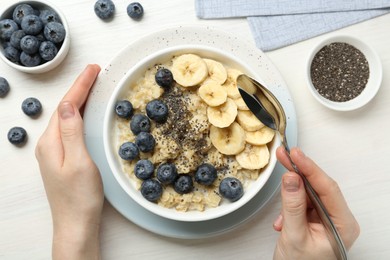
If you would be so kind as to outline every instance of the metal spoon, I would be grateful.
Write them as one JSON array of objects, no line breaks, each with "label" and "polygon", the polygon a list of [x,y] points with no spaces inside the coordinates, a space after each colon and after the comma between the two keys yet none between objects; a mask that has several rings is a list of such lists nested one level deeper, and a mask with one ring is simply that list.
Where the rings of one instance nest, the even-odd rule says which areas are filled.
[{"label": "metal spoon", "polygon": [[286,131],[286,116],[282,106],[278,100],[268,89],[258,82],[246,75],[242,74],[237,79],[237,85],[240,93],[243,99],[246,104],[254,114],[263,124],[272,129],[278,131],[281,137],[283,145],[286,151],[291,164],[295,172],[300,175],[303,180],[307,194],[324,226],[329,240],[337,259],[343,260],[347,260],[347,253],[342,240],[327,210],[307,179],[299,170],[290,157],[290,150],[287,142]]}]

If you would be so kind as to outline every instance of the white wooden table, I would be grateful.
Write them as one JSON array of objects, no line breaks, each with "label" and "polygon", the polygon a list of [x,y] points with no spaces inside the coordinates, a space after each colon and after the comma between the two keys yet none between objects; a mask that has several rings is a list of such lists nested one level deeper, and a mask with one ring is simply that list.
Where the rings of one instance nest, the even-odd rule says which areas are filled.
[{"label": "white wooden table", "polygon": [[[339,183],[350,206],[361,226],[361,235],[350,252],[351,259],[389,259],[390,253],[390,142],[389,134],[390,122],[390,37],[389,30],[390,14],[268,53],[267,54],[286,80],[296,106],[299,129],[298,143],[305,153],[314,159]],[[113,56],[132,41],[154,31],[173,25],[208,25],[239,34],[242,38],[253,41],[246,19],[200,20],[196,19],[193,0],[141,1],[145,10],[145,17],[139,22],[132,21],[126,14],[126,6],[131,1],[116,1],[115,19],[107,23],[100,21],[93,12],[94,1],[78,0],[54,1],[62,10],[68,19],[72,41],[70,51],[65,61],[53,71],[40,75],[30,75],[16,71],[0,61],[0,76],[7,77],[12,89],[6,98],[0,99],[0,259],[49,259],[51,251],[51,236],[52,232],[50,211],[34,154],[35,145],[56,106],[75,78],[87,63],[97,63],[104,67]],[[278,195],[250,221],[231,232],[213,238],[197,240],[182,240],[163,237],[142,229],[126,219],[107,202],[104,207],[101,243],[103,259],[211,259],[271,259],[278,234],[273,231],[272,224],[280,209],[280,196]],[[358,37],[374,48],[382,59],[384,75],[381,89],[373,101],[362,109],[353,112],[343,113],[334,112],[317,103],[308,91],[305,81],[305,63],[310,49],[325,37],[340,33]],[[31,95],[40,99],[45,109],[39,119],[33,120],[24,115],[20,108],[22,101]],[[24,126],[29,134],[28,143],[22,148],[15,147],[9,143],[6,136],[9,129],[14,126]],[[1,0],[0,10],[16,1],[10,0]]]}]

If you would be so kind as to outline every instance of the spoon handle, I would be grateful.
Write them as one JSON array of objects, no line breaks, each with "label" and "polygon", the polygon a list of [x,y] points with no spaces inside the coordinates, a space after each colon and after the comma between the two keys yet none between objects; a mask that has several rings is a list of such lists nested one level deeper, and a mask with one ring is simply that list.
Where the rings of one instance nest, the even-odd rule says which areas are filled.
[{"label": "spoon handle", "polygon": [[315,191],[307,179],[299,170],[295,164],[292,160],[290,156],[290,150],[288,146],[286,138],[284,136],[283,141],[283,145],[286,151],[291,164],[295,172],[300,175],[303,180],[306,192],[322,222],[324,226],[329,240],[333,250],[338,260],[347,260],[347,252],[343,242],[327,210],[320,199]]}]

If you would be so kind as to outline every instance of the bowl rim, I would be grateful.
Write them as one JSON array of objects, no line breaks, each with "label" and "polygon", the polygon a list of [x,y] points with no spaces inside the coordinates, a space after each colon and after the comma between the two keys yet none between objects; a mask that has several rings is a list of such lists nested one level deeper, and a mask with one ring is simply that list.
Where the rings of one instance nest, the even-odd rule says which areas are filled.
[{"label": "bowl rim", "polygon": [[40,65],[33,67],[28,67],[16,64],[7,59],[4,55],[4,50],[2,45],[0,43],[0,56],[3,61],[11,67],[15,69],[23,72],[35,74],[39,73],[43,73],[51,70],[58,66],[66,57],[70,47],[70,32],[68,23],[64,14],[56,5],[46,0],[33,0],[27,1],[19,1],[9,6],[3,10],[0,14],[0,20],[7,19],[8,15],[4,16],[9,13],[17,6],[21,4],[29,4],[33,6],[43,6],[47,7],[51,9],[57,13],[63,26],[64,26],[66,34],[65,33],[65,38],[55,58],[52,60]]},{"label": "bowl rim", "polygon": [[[234,56],[213,47],[202,45],[193,44],[179,45],[162,49],[147,56],[127,71],[127,72],[117,85],[110,98],[105,112],[103,126],[103,144],[107,160],[112,173],[124,191],[135,201],[150,212],[168,219],[186,222],[194,222],[205,221],[221,217],[230,213],[238,209],[252,199],[260,190],[268,180],[274,169],[277,161],[274,155],[280,141],[279,137],[276,133],[270,149],[270,160],[267,166],[262,171],[257,180],[252,183],[241,199],[233,203],[227,202],[232,206],[222,208],[221,205],[216,208],[212,208],[206,209],[207,213],[198,211],[180,212],[173,208],[169,209],[152,202],[147,201],[134,186],[130,177],[123,173],[118,157],[112,135],[113,133],[108,128],[114,123],[115,117],[113,110],[114,105],[120,95],[130,84],[129,82],[135,82],[138,78],[132,79],[131,75],[137,73],[143,75],[148,67],[149,68],[159,59],[165,58],[165,60],[171,59],[175,54],[193,53],[201,55],[202,52],[213,53],[214,55],[227,57],[231,63],[239,64],[241,69],[245,68],[245,72],[251,75],[256,75],[252,70]],[[250,189],[255,186],[257,189]]]},{"label": "bowl rim", "polygon": [[[362,107],[371,101],[380,89],[383,74],[381,62],[379,56],[373,48],[363,41],[350,35],[343,35],[341,34],[328,37],[321,41],[313,47],[309,53],[306,64],[306,84],[313,97],[320,103],[326,107],[336,111],[351,111]],[[369,74],[369,78],[365,88],[356,98],[343,102],[338,102],[327,99],[320,94],[318,92],[313,86],[311,78],[311,68],[312,60],[319,50],[325,46],[335,42],[343,42],[352,45],[363,53],[368,62],[370,71]]]}]

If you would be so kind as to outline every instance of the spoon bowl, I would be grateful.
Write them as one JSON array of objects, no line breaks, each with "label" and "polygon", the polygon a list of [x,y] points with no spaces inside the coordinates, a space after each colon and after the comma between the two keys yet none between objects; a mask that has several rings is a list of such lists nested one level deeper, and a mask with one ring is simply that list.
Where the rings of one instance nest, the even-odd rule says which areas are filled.
[{"label": "spoon bowl", "polygon": [[293,169],[303,180],[306,192],[322,222],[327,232],[328,238],[337,259],[346,260],[347,256],[346,250],[342,240],[327,210],[307,179],[299,170],[290,157],[290,150],[287,142],[286,131],[287,124],[284,109],[278,100],[264,85],[244,74],[242,74],[237,79],[237,86],[244,101],[255,116],[265,125],[279,133],[281,137],[283,146],[284,146]]}]

